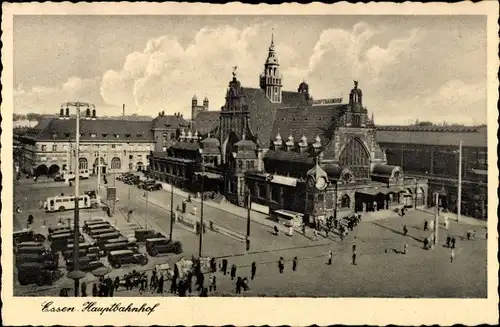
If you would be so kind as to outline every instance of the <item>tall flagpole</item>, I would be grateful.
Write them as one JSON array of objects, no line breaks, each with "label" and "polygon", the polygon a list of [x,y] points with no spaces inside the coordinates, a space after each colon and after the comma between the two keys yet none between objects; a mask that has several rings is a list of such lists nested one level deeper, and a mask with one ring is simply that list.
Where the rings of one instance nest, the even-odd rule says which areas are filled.
[{"label": "tall flagpole", "polygon": [[459,156],[458,177],[458,184],[457,211],[457,223],[460,219],[461,215],[461,207],[462,187],[462,149],[463,143],[461,140],[459,143]]}]

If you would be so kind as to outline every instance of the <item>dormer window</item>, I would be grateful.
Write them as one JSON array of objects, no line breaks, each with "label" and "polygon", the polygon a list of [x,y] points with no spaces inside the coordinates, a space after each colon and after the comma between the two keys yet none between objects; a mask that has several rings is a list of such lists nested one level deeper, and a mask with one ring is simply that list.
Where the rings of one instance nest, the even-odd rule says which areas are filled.
[{"label": "dormer window", "polygon": [[83,138],[84,134],[82,133],[80,133],[80,138]]},{"label": "dormer window", "polygon": [[96,138],[96,134],[95,133],[91,133],[90,137],[91,135],[91,138]]},{"label": "dormer window", "polygon": [[125,138],[129,138],[132,136],[130,135],[132,134],[128,133],[124,135],[127,137]]},{"label": "dormer window", "polygon": [[116,139],[120,138],[120,135],[118,133],[116,133],[114,134],[115,138],[118,138]]},{"label": "dormer window", "polygon": [[140,138],[141,136],[142,138],[142,133],[137,133],[136,136]]},{"label": "dormer window", "polygon": [[65,133],[65,137],[70,137],[70,133]]},{"label": "dormer window", "polygon": [[55,138],[53,139],[57,138],[58,134],[54,132],[53,134],[52,132],[52,138]]},{"label": "dormer window", "polygon": [[105,138],[109,135],[106,133],[102,133],[102,137]]}]

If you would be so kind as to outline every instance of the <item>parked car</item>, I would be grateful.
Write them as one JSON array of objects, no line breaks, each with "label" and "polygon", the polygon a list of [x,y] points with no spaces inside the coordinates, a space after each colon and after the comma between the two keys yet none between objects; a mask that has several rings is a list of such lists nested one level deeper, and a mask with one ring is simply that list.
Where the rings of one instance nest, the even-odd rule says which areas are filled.
[{"label": "parked car", "polygon": [[162,189],[163,188],[161,183],[156,183],[152,184],[149,184],[143,187],[147,191],[157,191]]},{"label": "parked car", "polygon": [[34,233],[32,229],[28,228],[29,229],[25,229],[18,231],[14,231],[13,234],[13,239],[14,245],[23,242],[35,241],[38,242],[44,242],[46,239],[44,235]]},{"label": "parked car", "polygon": [[47,248],[44,247],[46,246],[40,245],[35,245],[33,246],[24,246],[16,249],[16,254],[40,254],[40,255],[48,252]]},{"label": "parked car", "polygon": [[97,236],[104,234],[110,233],[117,232],[117,231],[114,227],[110,226],[106,227],[105,227],[89,231],[88,235],[93,238],[97,238]]},{"label": "parked car", "polygon": [[17,274],[18,280],[21,285],[36,284],[40,286],[46,285],[50,285],[56,280],[62,276],[61,272],[58,270],[53,270],[48,268],[44,263],[31,262],[27,262],[17,266]]},{"label": "parked car", "polygon": [[106,255],[112,252],[120,250],[131,250],[136,253],[138,251],[138,247],[136,243],[132,242],[125,241],[123,242],[117,242],[105,244],[103,246],[104,251]]},{"label": "parked car", "polygon": [[50,234],[54,234],[59,232],[60,231],[64,231],[69,232],[73,229],[70,226],[66,225],[62,225],[60,226],[49,227],[48,229],[48,233]]},{"label": "parked car", "polygon": [[46,254],[27,253],[24,253],[22,254],[17,254],[16,257],[16,266],[18,266],[28,262],[33,262],[40,263],[44,264],[47,269],[57,269],[58,267],[58,256],[54,254],[44,253]]},{"label": "parked car", "polygon": [[134,174],[129,172],[125,173],[123,173],[123,174],[116,177],[117,180],[123,180],[130,177],[130,176],[134,176]]},{"label": "parked car", "polygon": [[156,256],[160,254],[171,253],[179,254],[182,253],[182,248],[181,243],[177,241],[173,242],[166,238],[152,238],[146,240],[146,252],[152,256]]},{"label": "parked car", "polygon": [[96,242],[98,245],[104,242],[106,242],[106,240],[119,238],[123,236],[121,233],[116,230],[114,231],[110,231],[110,232],[97,235],[95,237]]},{"label": "parked car", "polygon": [[147,185],[155,184],[157,182],[154,180],[143,180],[145,181],[140,181],[138,185],[137,183],[137,187],[140,188],[144,189]]},{"label": "parked car", "polygon": [[39,242],[29,241],[30,242],[25,242],[19,243],[17,244],[15,249],[17,253],[17,249],[20,249],[25,247],[42,246],[43,246],[43,243]]},{"label": "parked car", "polygon": [[123,182],[129,185],[136,185],[140,183],[140,177],[135,175],[133,175],[123,180]]},{"label": "parked car", "polygon": [[83,228],[82,229],[84,232],[90,235],[93,231],[105,228],[109,228],[112,227],[110,223],[108,222],[101,222],[103,223],[99,223],[87,225],[84,224]]},{"label": "parked car", "polygon": [[116,251],[113,251],[108,254],[108,260],[112,267],[116,269],[120,268],[123,264],[139,264],[144,266],[148,263],[148,259],[146,255],[141,253],[137,253],[131,250],[120,250]]},{"label": "parked car", "polygon": [[[53,252],[62,251],[66,250],[67,246],[74,243],[74,234],[70,233],[66,234],[59,234],[52,237],[51,244],[50,246]],[[82,235],[80,235],[79,238],[79,242],[82,243],[85,241]]]},{"label": "parked car", "polygon": [[134,230],[134,236],[137,242],[144,242],[149,238],[164,238],[165,236],[153,230],[144,229]]},{"label": "parked car", "polygon": [[[83,256],[78,259],[79,264],[79,269],[83,271],[90,271],[100,267],[104,266],[102,262],[98,261],[99,260],[94,257],[96,256]],[[68,269],[72,269],[73,267],[73,262],[72,258],[71,258],[66,261],[67,270]]]}]

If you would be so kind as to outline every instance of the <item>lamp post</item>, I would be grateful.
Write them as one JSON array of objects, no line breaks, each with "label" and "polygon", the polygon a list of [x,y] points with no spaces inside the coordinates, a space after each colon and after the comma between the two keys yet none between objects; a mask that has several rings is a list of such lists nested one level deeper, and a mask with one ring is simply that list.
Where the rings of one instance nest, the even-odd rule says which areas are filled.
[{"label": "lamp post", "polygon": [[337,217],[337,213],[338,199],[338,179],[335,183],[335,195],[334,212],[334,218],[336,221]]},{"label": "lamp post", "polygon": [[251,194],[248,185],[246,190],[247,192],[247,221],[246,240],[246,251],[249,251],[250,249],[250,225],[251,219],[250,221],[251,211]]},{"label": "lamp post", "polygon": [[169,237],[172,242],[173,235],[173,231],[174,219],[175,219],[174,214],[174,208],[173,210],[174,201],[173,203],[174,197],[174,191],[173,180],[170,181],[171,187],[171,195],[170,200],[171,212],[170,229],[170,233]]},{"label": "lamp post", "polygon": [[201,178],[201,200],[200,217],[199,238],[199,255],[200,259],[202,256],[202,252],[203,232],[203,217],[204,211],[203,213],[204,205],[204,175],[205,171],[204,162],[202,154],[203,153],[203,149],[199,148],[199,152],[201,157],[201,167],[202,171]]},{"label": "lamp post", "polygon": [[76,111],[76,121],[75,150],[75,159],[76,163],[75,176],[75,192],[74,199],[75,203],[74,216],[74,234],[73,263],[73,270],[70,275],[74,280],[75,289],[74,292],[76,297],[78,297],[79,289],[79,279],[82,278],[82,272],[79,271],[79,243],[80,239],[79,224],[79,181],[80,177],[79,166],[79,153],[80,131],[80,108],[84,106],[88,108],[90,107],[90,104],[79,102],[68,102],[65,107],[75,107]]}]

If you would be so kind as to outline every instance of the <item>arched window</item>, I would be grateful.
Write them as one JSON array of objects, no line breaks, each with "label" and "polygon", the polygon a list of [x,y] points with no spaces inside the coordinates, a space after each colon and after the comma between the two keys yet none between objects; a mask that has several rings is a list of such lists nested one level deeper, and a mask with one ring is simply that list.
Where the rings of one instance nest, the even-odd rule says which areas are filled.
[{"label": "arched window", "polygon": [[341,205],[340,203],[341,208],[349,208],[350,206],[350,197],[346,194],[344,194],[341,198]]},{"label": "arched window", "polygon": [[343,151],[339,159],[340,163],[344,166],[350,166],[369,165],[370,159],[369,154],[362,142],[357,138],[352,138],[346,146]]},{"label": "arched window", "polygon": [[84,169],[88,169],[88,162],[86,158],[79,158],[79,168],[80,170]]},{"label": "arched window", "polygon": [[120,169],[121,167],[121,162],[120,158],[116,157],[114,157],[111,162],[111,169]]}]

